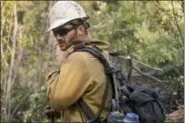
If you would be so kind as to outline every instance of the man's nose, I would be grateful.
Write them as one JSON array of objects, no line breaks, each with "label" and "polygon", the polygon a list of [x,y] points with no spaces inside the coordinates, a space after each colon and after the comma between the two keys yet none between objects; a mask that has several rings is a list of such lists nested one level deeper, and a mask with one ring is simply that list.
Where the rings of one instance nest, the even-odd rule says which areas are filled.
[{"label": "man's nose", "polygon": [[58,41],[63,40],[63,36],[60,36],[58,33],[56,36],[56,40]]}]

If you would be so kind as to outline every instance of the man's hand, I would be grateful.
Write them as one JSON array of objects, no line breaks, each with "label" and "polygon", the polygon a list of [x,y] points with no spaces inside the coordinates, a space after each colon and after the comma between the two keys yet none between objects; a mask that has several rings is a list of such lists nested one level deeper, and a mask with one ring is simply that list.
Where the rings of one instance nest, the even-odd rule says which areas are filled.
[{"label": "man's hand", "polygon": [[59,64],[60,64],[66,60],[66,59],[74,50],[72,47],[67,49],[66,51],[61,51],[60,47],[58,44],[56,47],[56,58]]},{"label": "man's hand", "polygon": [[48,119],[52,119],[53,117],[58,118],[60,118],[60,113],[55,111],[50,105],[46,105],[45,108],[45,114],[47,115]]}]

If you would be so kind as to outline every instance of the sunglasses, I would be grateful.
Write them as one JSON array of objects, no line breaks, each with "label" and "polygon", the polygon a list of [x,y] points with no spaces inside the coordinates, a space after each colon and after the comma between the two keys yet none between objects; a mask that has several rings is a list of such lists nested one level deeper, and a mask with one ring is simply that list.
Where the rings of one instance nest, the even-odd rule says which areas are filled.
[{"label": "sunglasses", "polygon": [[75,28],[64,28],[57,30],[53,30],[53,33],[55,37],[58,35],[62,37],[63,36],[67,35],[67,33],[71,31],[71,30]]},{"label": "sunglasses", "polygon": [[71,23],[72,27],[70,28],[62,28],[57,30],[53,30],[53,33],[56,38],[57,35],[61,36],[61,37],[66,35],[67,33],[81,25],[82,23],[75,24]]}]

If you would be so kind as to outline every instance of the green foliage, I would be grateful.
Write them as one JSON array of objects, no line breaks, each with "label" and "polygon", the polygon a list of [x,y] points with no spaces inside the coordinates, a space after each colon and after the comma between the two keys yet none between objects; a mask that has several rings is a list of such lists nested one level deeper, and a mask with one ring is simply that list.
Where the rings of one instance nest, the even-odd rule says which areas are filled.
[{"label": "green foliage", "polygon": [[[173,1],[174,9],[173,9],[171,1],[118,1],[114,2],[108,1],[78,1],[84,8],[90,17],[89,21],[91,25],[90,32],[92,38],[108,41],[110,44],[110,51],[121,51],[123,53],[143,62],[163,69],[169,66],[183,65],[184,49],[184,40],[181,39],[181,34],[184,38],[184,15],[181,7],[181,3],[177,1]],[[47,122],[44,112],[44,107],[47,102],[46,94],[45,81],[47,73],[53,68],[54,64],[53,60],[55,59],[52,47],[53,42],[52,37],[48,38],[50,34],[43,34],[48,26],[48,21],[49,1],[20,1],[16,2],[12,1],[1,1],[2,5],[2,9],[1,13],[2,19],[1,24],[2,24],[7,26],[1,26],[1,43],[2,49],[1,53],[2,59],[1,68],[1,76],[4,78],[1,80],[3,87],[7,84],[7,78],[12,52],[12,39],[10,38],[13,32],[14,24],[13,13],[14,9],[13,8],[15,4],[17,5],[18,25],[18,33],[16,45],[15,62],[13,73],[15,81],[11,90],[11,121],[22,122]],[[184,76],[182,68],[176,67],[171,71],[164,75],[164,79],[168,79],[175,82],[174,89],[174,95],[178,94],[179,85],[183,85]],[[2,87],[0,93],[2,97],[1,101],[5,100],[6,92]],[[18,57],[22,57],[19,62]],[[143,67],[138,65],[139,69]]]},{"label": "green foliage", "polygon": [[46,121],[46,117],[43,110],[44,110],[44,106],[46,105],[46,91],[44,87],[43,91],[41,88],[41,91],[36,93],[32,93],[29,97],[28,104],[29,104],[29,108],[26,109],[28,110],[23,111],[22,114],[23,114],[22,118],[24,122],[28,122],[32,121],[33,123],[33,121],[40,122],[44,122],[45,119]]},{"label": "green foliage", "polygon": [[[128,52],[124,50],[126,46],[130,52],[129,54],[144,62],[157,66],[163,65],[163,67],[165,63],[183,62],[183,42],[180,38],[179,31],[176,24],[174,19],[172,19],[173,15],[173,9],[171,3],[167,1],[161,2],[151,1],[153,2],[129,1],[119,1],[115,3],[111,3],[101,2],[97,1],[95,5],[99,7],[99,9],[94,9],[94,11],[88,11],[90,16],[96,16],[96,18],[89,18],[92,26],[91,31],[92,36],[99,39],[106,40],[110,42],[110,50],[115,51],[119,50],[123,52]],[[183,35],[183,13],[180,9],[181,4],[178,2],[174,2],[175,7],[176,7],[175,11],[177,14],[176,18],[179,20],[178,26],[179,25]],[[87,6],[86,10],[92,10],[94,4]]]},{"label": "green foliage", "polygon": [[[2,1],[2,8],[3,24],[7,26],[1,26],[2,34],[1,32],[3,52],[0,53],[4,56],[3,58],[1,75],[5,77],[0,81],[4,84],[2,87],[6,87],[4,85],[7,81],[6,76],[9,71],[10,63],[12,52],[12,42],[11,36],[13,32],[14,22],[13,18],[14,14],[13,12],[17,12],[18,23],[18,27],[16,47],[15,58],[15,64],[13,67],[13,75],[16,77],[12,88],[11,91],[11,98],[10,102],[11,110],[10,108],[11,115],[8,120],[14,122],[32,121],[33,120],[43,122],[46,118],[43,112],[43,108],[46,101],[46,91],[44,87],[43,89],[45,79],[43,74],[47,74],[44,68],[41,72],[41,67],[37,67],[41,65],[48,65],[41,62],[50,58],[49,53],[46,48],[45,56],[42,55],[41,48],[44,43],[41,39],[46,29],[47,23],[46,19],[47,17],[48,6],[48,2],[38,1],[20,1],[16,2],[12,1]],[[6,97],[6,88],[2,88],[2,92],[4,92],[2,96],[3,101]],[[17,8],[18,9],[14,10],[15,3]],[[5,111],[7,111],[9,107],[5,107]],[[21,61],[18,61],[19,56],[21,59]],[[3,116],[3,121],[5,120]]]}]

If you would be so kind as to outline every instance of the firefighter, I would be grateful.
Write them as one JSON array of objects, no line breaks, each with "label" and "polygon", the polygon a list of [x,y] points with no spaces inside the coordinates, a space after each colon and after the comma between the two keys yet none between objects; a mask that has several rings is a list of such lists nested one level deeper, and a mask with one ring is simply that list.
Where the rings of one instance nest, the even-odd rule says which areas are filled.
[{"label": "firefighter", "polygon": [[[98,112],[101,106],[102,99],[106,85],[106,77],[103,65],[95,57],[90,54],[86,52],[74,52],[74,48],[77,44],[82,43],[87,46],[95,45],[102,50],[102,54],[108,59],[109,58],[108,51],[108,42],[104,41],[97,40],[91,39],[88,29],[90,25],[87,21],[89,17],[87,15],[81,6],[77,2],[71,1],[59,1],[54,4],[51,10],[50,17],[50,26],[46,32],[52,31],[57,41],[56,56],[57,61],[60,63],[60,67],[58,71],[51,72],[47,78],[46,84],[47,88],[48,100],[48,104],[45,108],[46,115],[50,118],[53,116],[56,118],[60,118],[61,122],[84,122],[93,118]],[[112,89],[111,87],[108,92],[107,100],[106,98],[104,107],[99,119],[103,121],[107,118],[111,109]]]}]

